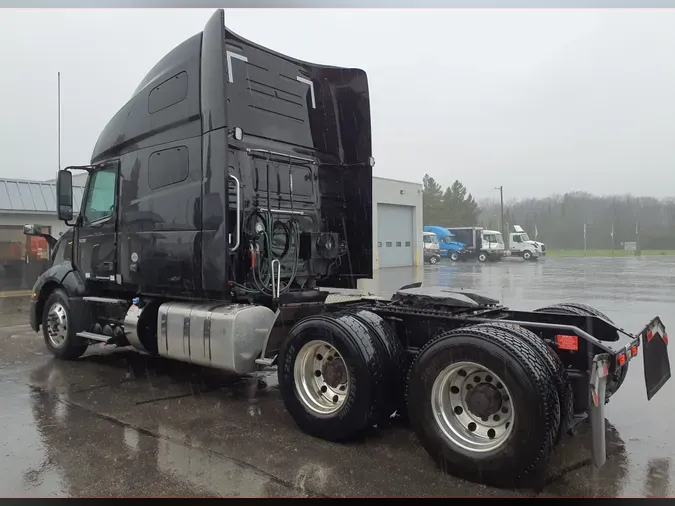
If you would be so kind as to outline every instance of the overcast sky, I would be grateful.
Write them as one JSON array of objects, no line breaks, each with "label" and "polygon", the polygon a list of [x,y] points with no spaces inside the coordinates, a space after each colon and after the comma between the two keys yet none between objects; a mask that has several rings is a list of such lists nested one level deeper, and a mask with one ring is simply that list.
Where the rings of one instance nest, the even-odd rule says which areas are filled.
[{"label": "overcast sky", "polygon": [[[226,26],[248,39],[300,59],[333,65],[364,68],[369,76],[376,176],[419,181],[427,171],[446,187],[458,178],[478,197],[496,197],[493,186],[504,185],[506,198],[534,196],[578,190],[601,194],[632,193],[636,195],[675,196],[675,10],[336,10],[226,10]],[[0,10],[0,112],[1,178],[52,179],[57,165],[57,71],[62,73],[62,165],[87,164],[100,130],[129,97],[146,73],[171,48],[202,29],[214,9],[4,10]]]}]

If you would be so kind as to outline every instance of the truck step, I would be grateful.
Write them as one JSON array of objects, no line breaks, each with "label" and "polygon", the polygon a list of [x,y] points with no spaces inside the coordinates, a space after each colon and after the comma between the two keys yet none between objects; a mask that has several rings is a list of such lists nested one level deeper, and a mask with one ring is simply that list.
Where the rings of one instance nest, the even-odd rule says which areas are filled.
[{"label": "truck step", "polygon": [[256,365],[266,366],[268,367],[273,365],[275,361],[276,357],[272,357],[274,358],[259,358],[255,360]]},{"label": "truck step", "polygon": [[109,298],[103,297],[87,296],[82,298],[83,300],[89,302],[105,304],[117,304],[121,305],[128,304],[128,301],[123,299]]},{"label": "truck step", "polygon": [[93,340],[107,344],[111,342],[114,338],[113,336],[109,336],[102,334],[98,334],[90,332],[85,331],[77,333],[78,337],[86,339]]}]

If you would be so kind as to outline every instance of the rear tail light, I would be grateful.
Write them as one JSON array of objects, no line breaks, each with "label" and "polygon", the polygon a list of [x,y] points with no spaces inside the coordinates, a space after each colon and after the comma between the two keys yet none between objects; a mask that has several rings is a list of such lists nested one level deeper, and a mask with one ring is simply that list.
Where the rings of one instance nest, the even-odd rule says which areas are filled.
[{"label": "rear tail light", "polygon": [[621,353],[618,357],[618,364],[619,366],[623,366],[626,362],[627,360],[626,355],[625,353]]},{"label": "rear tail light", "polygon": [[558,348],[562,350],[573,351],[578,351],[579,347],[578,340],[578,336],[568,335],[556,335],[556,341]]},{"label": "rear tail light", "polygon": [[632,356],[633,357],[637,356],[638,354],[638,347],[637,345],[633,345],[631,350]]}]

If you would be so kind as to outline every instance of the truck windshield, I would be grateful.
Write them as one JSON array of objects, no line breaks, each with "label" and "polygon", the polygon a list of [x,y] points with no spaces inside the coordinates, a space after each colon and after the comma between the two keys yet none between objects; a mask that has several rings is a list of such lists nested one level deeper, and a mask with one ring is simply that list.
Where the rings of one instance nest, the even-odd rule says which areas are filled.
[{"label": "truck windshield", "polygon": [[530,240],[529,237],[526,233],[522,233],[524,234],[521,234],[521,237],[523,241],[528,241]]},{"label": "truck windshield", "polygon": [[436,236],[434,235],[424,235],[423,238],[423,242],[425,243],[438,244],[438,241]]}]

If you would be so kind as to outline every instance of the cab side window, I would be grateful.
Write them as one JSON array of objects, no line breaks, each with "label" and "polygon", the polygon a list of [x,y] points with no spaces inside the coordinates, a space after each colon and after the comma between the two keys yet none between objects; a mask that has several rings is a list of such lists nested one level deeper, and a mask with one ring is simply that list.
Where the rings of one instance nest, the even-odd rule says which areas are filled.
[{"label": "cab side window", "polygon": [[517,235],[515,236],[513,236],[513,242],[520,243],[522,242],[522,240],[521,236]]},{"label": "cab side window", "polygon": [[114,210],[117,170],[116,166],[102,169],[92,174],[85,202],[86,202],[83,214],[84,222],[89,223],[103,219],[112,215]]}]

